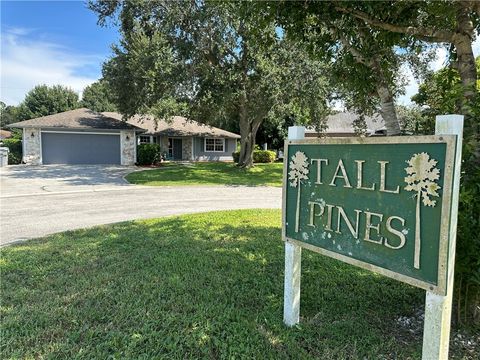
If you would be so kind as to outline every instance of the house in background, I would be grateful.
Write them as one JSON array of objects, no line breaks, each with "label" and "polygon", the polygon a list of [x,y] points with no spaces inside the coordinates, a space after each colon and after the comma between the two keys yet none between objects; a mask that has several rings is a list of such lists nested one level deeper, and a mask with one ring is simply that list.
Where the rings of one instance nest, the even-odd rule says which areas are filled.
[{"label": "house in background", "polygon": [[[326,121],[327,128],[324,133],[319,133],[312,127],[307,127],[305,131],[305,137],[317,137],[320,135],[324,135],[330,137],[349,137],[356,136],[354,122],[359,116],[358,114],[347,112],[341,112],[327,116]],[[378,113],[373,116],[365,116],[366,130],[366,136],[386,136],[386,130],[383,119]]]},{"label": "house in background", "polygon": [[125,122],[119,113],[99,113],[84,108],[32,119],[12,124],[8,127],[23,129],[22,146],[24,163],[33,165],[46,164],[110,164],[133,165],[136,161],[137,143],[158,143],[161,147],[161,151],[166,153],[168,157],[174,160],[223,161],[233,160],[232,155],[236,148],[236,141],[241,136],[217,128],[211,127],[176,116],[171,123],[160,121],[156,123],[152,117],[145,117],[136,116]]},{"label": "house in background", "polygon": [[0,129],[0,141],[6,139],[10,138],[12,137],[12,133],[10,131],[2,129]]},{"label": "house in background", "polygon": [[[221,129],[203,124],[193,120],[178,116],[173,117],[169,122],[162,120],[156,120],[151,116],[145,116],[137,115],[127,120],[129,124],[142,128],[146,131],[137,137],[138,144],[149,143],[156,143],[160,145],[162,154],[166,155],[167,159],[175,160],[198,161],[233,161],[232,153],[236,151],[237,143],[237,139],[240,139],[240,135]],[[115,117],[121,120],[121,115],[117,113],[105,112],[104,115],[111,117]]]}]

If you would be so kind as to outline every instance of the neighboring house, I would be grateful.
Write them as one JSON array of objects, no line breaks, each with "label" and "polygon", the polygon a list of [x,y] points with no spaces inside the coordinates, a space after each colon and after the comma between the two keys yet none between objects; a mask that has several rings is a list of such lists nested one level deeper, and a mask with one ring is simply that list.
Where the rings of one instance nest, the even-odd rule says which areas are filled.
[{"label": "neighboring house", "polygon": [[[349,137],[356,136],[354,122],[360,115],[348,112],[341,112],[339,113],[327,116],[326,121],[327,129],[323,134],[329,137]],[[386,135],[386,130],[383,119],[378,113],[373,116],[365,116],[366,130],[366,136],[381,136]],[[307,127],[305,133],[305,137],[315,137],[320,135],[313,127]]]},{"label": "neighboring house", "polygon": [[31,165],[46,164],[110,164],[133,165],[136,160],[136,134],[145,131],[135,126],[87,109],[83,108],[10,124],[9,127],[15,128],[21,128],[23,132],[22,140],[23,162]]},{"label": "neighboring house", "polygon": [[[233,161],[232,153],[236,151],[237,143],[237,139],[240,139],[240,135],[178,116],[176,116],[168,122],[161,120],[156,121],[152,116],[143,116],[137,115],[126,121],[130,124],[143,128],[146,132],[138,136],[138,143],[155,143],[160,144],[161,151],[168,159],[175,160],[206,161]],[[121,119],[121,115],[117,113],[105,112],[104,115]]]},{"label": "neighboring house", "polygon": [[153,118],[136,116],[126,122],[121,121],[121,115],[117,113],[99,113],[83,108],[37,118],[8,125],[13,128],[21,128],[23,132],[23,162],[31,165],[46,164],[110,164],[133,165],[136,161],[136,151],[138,143],[159,143],[162,151],[172,160],[232,160],[232,153],[236,148],[236,140],[241,136],[216,128],[207,126],[194,121],[188,121],[184,118],[175,117],[171,123],[160,121],[156,124]]},{"label": "neighboring house", "polygon": [[12,137],[12,133],[9,131],[8,130],[0,129],[0,140],[7,139]]}]

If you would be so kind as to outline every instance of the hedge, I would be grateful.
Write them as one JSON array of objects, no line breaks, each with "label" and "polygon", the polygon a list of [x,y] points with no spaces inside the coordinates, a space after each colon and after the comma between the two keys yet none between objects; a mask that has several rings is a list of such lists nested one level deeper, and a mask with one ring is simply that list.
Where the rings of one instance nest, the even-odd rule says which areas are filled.
[{"label": "hedge", "polygon": [[274,162],[276,158],[276,154],[274,151],[268,150],[255,150],[253,153],[253,159],[254,163],[269,163]]},{"label": "hedge", "polygon": [[[253,155],[253,159],[254,163],[269,163],[274,162],[276,158],[276,154],[274,151],[268,150],[254,150]],[[239,154],[241,154],[237,151],[232,153],[232,156],[235,163],[238,163],[239,159]]]},{"label": "hedge", "polygon": [[137,150],[137,164],[142,165],[151,165],[160,162],[161,158],[161,152],[159,144],[139,144]]}]

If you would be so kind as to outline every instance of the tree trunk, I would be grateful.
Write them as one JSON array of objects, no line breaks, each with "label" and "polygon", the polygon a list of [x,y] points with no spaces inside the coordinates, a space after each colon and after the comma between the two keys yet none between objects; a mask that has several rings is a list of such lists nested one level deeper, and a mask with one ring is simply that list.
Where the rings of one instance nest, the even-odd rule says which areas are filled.
[{"label": "tree trunk", "polygon": [[[471,107],[475,102],[478,96],[476,88],[477,73],[476,69],[475,58],[473,53],[471,40],[468,35],[459,34],[455,34],[453,41],[457,54],[457,66],[456,66],[460,76],[463,88],[463,97],[460,105],[462,114],[468,117],[472,114]],[[465,126],[473,125],[474,121],[466,121]]]},{"label": "tree trunk", "polygon": [[384,84],[377,84],[377,93],[380,99],[381,103],[380,113],[384,121],[388,136],[395,135],[399,135],[401,132],[392,94],[389,88]]},{"label": "tree trunk", "polygon": [[246,126],[247,130],[241,132],[240,149],[239,160],[237,165],[242,168],[249,168],[253,166],[253,152],[255,144],[255,135],[253,135],[252,131],[247,129],[251,128],[248,123]]},{"label": "tree trunk", "polygon": [[381,109],[380,107],[380,112],[384,121],[388,136],[395,135],[399,135],[401,132],[396,112],[393,95],[380,63],[377,59],[377,56],[370,61],[370,64],[375,74],[376,80],[377,86],[376,84],[377,93],[380,99]]},{"label": "tree trunk", "polygon": [[457,28],[455,34],[453,35],[452,42],[457,52],[457,66],[463,86],[464,101],[462,105],[462,111],[467,116],[470,111],[465,112],[465,105],[472,104],[475,99],[476,93],[477,69],[475,65],[475,57],[473,54],[472,43],[475,30],[472,22],[470,19],[470,8],[469,4],[457,3]]},{"label": "tree trunk", "polygon": [[246,108],[246,102],[241,101],[240,110],[239,108],[240,132],[241,137],[240,142],[240,152],[239,157],[238,166],[242,168],[249,168],[253,166],[253,150],[254,152],[256,134],[261,123],[261,120],[255,119],[254,120],[248,119]]}]

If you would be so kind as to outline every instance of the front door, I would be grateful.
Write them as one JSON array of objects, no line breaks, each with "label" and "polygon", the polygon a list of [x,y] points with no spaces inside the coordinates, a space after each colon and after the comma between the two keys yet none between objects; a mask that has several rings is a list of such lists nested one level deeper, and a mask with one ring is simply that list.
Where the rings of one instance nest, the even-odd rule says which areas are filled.
[{"label": "front door", "polygon": [[173,160],[182,160],[182,139],[176,138],[174,139],[173,140]]}]

